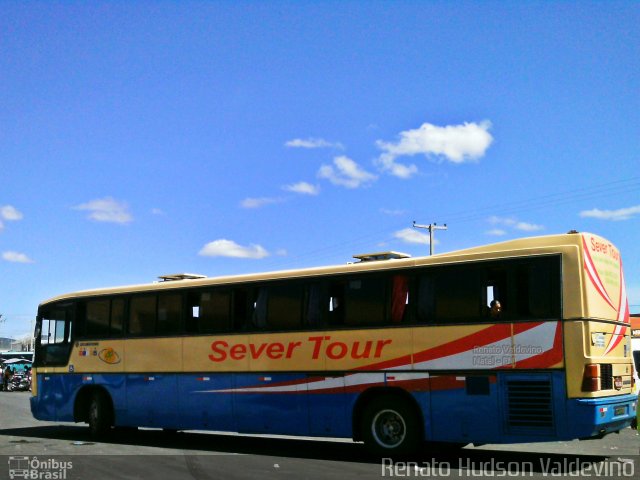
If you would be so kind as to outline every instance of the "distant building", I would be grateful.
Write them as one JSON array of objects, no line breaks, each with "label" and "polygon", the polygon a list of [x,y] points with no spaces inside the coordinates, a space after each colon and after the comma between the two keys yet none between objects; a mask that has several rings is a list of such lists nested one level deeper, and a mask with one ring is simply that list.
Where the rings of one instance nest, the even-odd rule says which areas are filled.
[{"label": "distant building", "polygon": [[632,314],[630,315],[631,327],[631,334],[632,338],[640,338],[640,314]]},{"label": "distant building", "polygon": [[15,340],[11,338],[1,337],[0,338],[0,351],[9,350],[11,350],[12,344]]}]

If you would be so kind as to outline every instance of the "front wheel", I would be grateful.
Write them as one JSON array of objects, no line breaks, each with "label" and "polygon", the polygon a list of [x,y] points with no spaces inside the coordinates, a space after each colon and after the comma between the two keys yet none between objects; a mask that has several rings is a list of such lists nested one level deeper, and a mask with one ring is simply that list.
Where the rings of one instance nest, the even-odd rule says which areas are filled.
[{"label": "front wheel", "polygon": [[113,416],[111,406],[106,394],[99,392],[95,392],[92,397],[89,407],[88,422],[91,436],[94,438],[98,438],[104,436],[110,429],[112,425],[112,418]]},{"label": "front wheel", "polygon": [[420,444],[422,428],[415,407],[406,400],[397,396],[383,396],[375,399],[366,406],[363,413],[362,436],[368,448],[376,453],[389,455],[411,453],[415,452]]}]

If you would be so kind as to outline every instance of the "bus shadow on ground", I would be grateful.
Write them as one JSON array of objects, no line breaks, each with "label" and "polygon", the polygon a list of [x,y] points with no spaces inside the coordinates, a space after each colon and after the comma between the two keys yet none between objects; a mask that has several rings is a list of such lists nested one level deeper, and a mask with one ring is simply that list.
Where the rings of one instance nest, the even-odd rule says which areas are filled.
[{"label": "bus shadow on ground", "polygon": [[67,441],[74,445],[108,444],[176,450],[175,456],[186,456],[216,453],[242,454],[341,462],[378,464],[383,476],[401,476],[405,468],[421,476],[446,476],[445,472],[457,476],[503,472],[507,474],[516,470],[521,474],[540,473],[554,475],[588,471],[593,474],[611,472],[612,468],[622,471],[618,464],[636,461],[613,458],[601,455],[557,454],[480,449],[449,449],[442,447],[425,451],[417,455],[389,458],[369,453],[361,443],[354,443],[319,440],[193,432],[168,432],[150,429],[115,429],[101,441],[92,440],[86,426],[57,425],[6,429],[0,429],[0,436],[21,437],[10,442],[20,444],[37,444],[42,440],[51,439]]}]

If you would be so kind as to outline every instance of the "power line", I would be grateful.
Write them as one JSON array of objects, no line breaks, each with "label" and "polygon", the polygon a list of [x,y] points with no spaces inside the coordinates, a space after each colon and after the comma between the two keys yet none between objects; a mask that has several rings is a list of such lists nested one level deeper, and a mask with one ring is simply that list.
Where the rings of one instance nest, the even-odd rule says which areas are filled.
[{"label": "power line", "polygon": [[[511,201],[507,204],[502,203],[483,206],[473,209],[449,213],[445,212],[437,212],[438,217],[446,217],[449,225],[453,222],[460,224],[484,218],[490,215],[507,215],[536,210],[550,206],[566,205],[570,203],[609,196],[613,193],[619,194],[629,191],[635,192],[640,190],[640,176],[636,176],[604,183],[582,187],[570,190],[532,197],[520,200]],[[315,261],[332,256],[336,252],[367,243],[376,238],[380,241],[386,241],[391,238],[390,229],[402,229],[405,224],[404,220],[395,227],[387,227],[336,242],[323,247],[288,257],[286,261],[278,261],[276,269],[288,265],[300,264],[300,259],[314,258]]]}]

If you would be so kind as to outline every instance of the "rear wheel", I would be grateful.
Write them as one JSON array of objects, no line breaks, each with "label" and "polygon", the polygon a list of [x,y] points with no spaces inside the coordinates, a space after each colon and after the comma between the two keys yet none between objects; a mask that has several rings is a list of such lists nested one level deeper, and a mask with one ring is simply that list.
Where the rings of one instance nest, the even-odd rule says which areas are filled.
[{"label": "rear wheel", "polygon": [[113,421],[113,414],[110,402],[106,394],[102,392],[95,392],[92,397],[89,406],[88,422],[91,436],[94,438],[98,438],[104,436],[111,428]]},{"label": "rear wheel", "polygon": [[362,436],[368,448],[376,453],[387,454],[402,454],[415,452],[419,448],[422,429],[416,409],[406,400],[398,396],[386,395],[375,399],[366,406],[363,413]]}]

